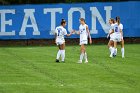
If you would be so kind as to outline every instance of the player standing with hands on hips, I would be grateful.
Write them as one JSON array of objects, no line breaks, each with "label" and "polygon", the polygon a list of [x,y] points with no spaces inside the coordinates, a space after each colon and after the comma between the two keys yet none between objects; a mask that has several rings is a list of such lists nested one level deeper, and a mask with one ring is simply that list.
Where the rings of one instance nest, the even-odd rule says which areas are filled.
[{"label": "player standing with hands on hips", "polygon": [[65,41],[64,37],[65,35],[68,36],[72,36],[70,35],[74,32],[73,31],[69,34],[67,34],[67,32],[65,28],[64,28],[66,25],[66,20],[62,19],[61,24],[60,26],[56,27],[55,34],[55,42],[57,45],[59,49],[57,54],[56,61],[56,62],[60,62],[59,61],[61,55],[61,59],[63,63],[65,59]]},{"label": "player standing with hands on hips", "polygon": [[80,46],[81,44],[80,53],[81,51],[80,57],[80,61],[79,59],[78,63],[82,63],[83,57],[85,59],[85,63],[88,63],[87,55],[85,45],[88,44],[88,38],[89,36],[89,41],[91,45],[92,41],[88,27],[89,26],[85,23],[85,19],[84,18],[80,18],[79,22],[80,21],[79,31],[77,32],[76,30],[76,34],[80,34]]}]

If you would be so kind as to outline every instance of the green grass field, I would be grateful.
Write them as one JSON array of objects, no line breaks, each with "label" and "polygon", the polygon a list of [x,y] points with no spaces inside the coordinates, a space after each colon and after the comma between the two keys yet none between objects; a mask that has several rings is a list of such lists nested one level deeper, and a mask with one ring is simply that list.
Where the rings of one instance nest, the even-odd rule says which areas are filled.
[{"label": "green grass field", "polygon": [[0,93],[140,93],[140,44],[134,44],[130,45],[125,45],[125,59],[122,59],[121,56],[120,48],[118,48],[118,54],[116,58],[110,59],[109,57],[109,53],[108,49],[106,45],[95,45],[87,46],[87,50],[89,62],[88,64],[79,64],[75,63],[79,60],[79,50],[80,46],[66,46],[66,58],[65,63],[55,63],[56,54],[58,50],[56,46],[38,47],[0,47]]}]

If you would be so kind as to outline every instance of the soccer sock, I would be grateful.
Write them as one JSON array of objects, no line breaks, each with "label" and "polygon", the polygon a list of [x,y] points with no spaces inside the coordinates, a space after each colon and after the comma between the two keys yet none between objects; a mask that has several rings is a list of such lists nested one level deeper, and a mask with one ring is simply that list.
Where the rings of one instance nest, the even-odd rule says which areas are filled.
[{"label": "soccer sock", "polygon": [[85,61],[87,61],[87,55],[86,51],[84,55]]},{"label": "soccer sock", "polygon": [[55,58],[59,60],[61,54],[61,50],[59,50],[57,54],[57,58]]},{"label": "soccer sock", "polygon": [[111,55],[112,57],[115,49],[116,48],[112,48],[111,51]]},{"label": "soccer sock", "polygon": [[114,55],[117,55],[117,47],[114,51]]},{"label": "soccer sock", "polygon": [[116,54],[114,55],[117,55],[117,47],[116,50]]},{"label": "soccer sock", "polygon": [[123,58],[124,56],[124,48],[121,48],[122,56]]},{"label": "soccer sock", "polygon": [[109,47],[110,52],[111,54],[112,48],[112,47]]},{"label": "soccer sock", "polygon": [[65,50],[61,50],[62,56],[62,61],[64,61],[65,57]]},{"label": "soccer sock", "polygon": [[84,53],[81,53],[80,57],[80,61],[82,61],[84,56]]}]

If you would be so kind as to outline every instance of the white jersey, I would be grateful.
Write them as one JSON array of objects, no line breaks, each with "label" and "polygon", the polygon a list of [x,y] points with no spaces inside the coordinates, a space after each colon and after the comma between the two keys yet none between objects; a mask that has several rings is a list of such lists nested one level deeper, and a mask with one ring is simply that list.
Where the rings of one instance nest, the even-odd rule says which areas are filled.
[{"label": "white jersey", "polygon": [[[119,27],[123,32],[123,26],[120,22]],[[122,38],[123,40],[123,35]]]},{"label": "white jersey", "polygon": [[113,27],[114,33],[116,34],[120,34],[121,32],[122,29],[123,31],[123,25],[121,24],[118,25],[116,22]]},{"label": "white jersey", "polygon": [[84,24],[83,26],[82,23],[79,27],[80,35],[80,45],[83,44],[87,44],[87,36],[88,38],[87,30],[86,29],[88,25]]},{"label": "white jersey", "polygon": [[58,28],[57,26],[55,32],[57,36],[56,39],[56,43],[64,43],[65,42],[64,35],[68,34],[67,33],[66,29],[62,26],[58,26]]},{"label": "white jersey", "polygon": [[123,29],[123,25],[121,24],[119,24],[119,27],[122,31]]},{"label": "white jersey", "polygon": [[123,38],[121,34],[122,28],[123,30],[123,25],[121,24],[117,25],[119,24],[115,23],[113,28],[114,32],[114,41],[120,42]]},{"label": "white jersey", "polygon": [[[112,32],[112,28],[114,27],[114,24],[111,24],[109,32],[110,34]],[[111,34],[110,35],[110,40],[113,40],[114,36],[114,33],[113,33]]]}]

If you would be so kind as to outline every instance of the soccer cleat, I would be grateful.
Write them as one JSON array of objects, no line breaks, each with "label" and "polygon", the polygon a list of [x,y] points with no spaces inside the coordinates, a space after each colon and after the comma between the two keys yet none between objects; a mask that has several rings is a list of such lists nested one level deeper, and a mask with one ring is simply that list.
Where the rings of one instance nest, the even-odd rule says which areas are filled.
[{"label": "soccer cleat", "polygon": [[111,56],[110,54],[110,58],[113,58],[112,54]]},{"label": "soccer cleat", "polygon": [[60,60],[56,59],[56,62],[59,63],[59,61]]},{"label": "soccer cleat", "polygon": [[82,62],[80,59],[77,63],[81,64]]},{"label": "soccer cleat", "polygon": [[65,63],[65,61],[62,61],[62,63]]},{"label": "soccer cleat", "polygon": [[117,56],[113,54],[113,57],[115,57]]},{"label": "soccer cleat", "polygon": [[85,63],[88,63],[88,60],[86,60]]}]

